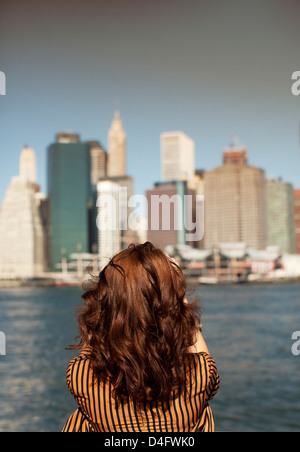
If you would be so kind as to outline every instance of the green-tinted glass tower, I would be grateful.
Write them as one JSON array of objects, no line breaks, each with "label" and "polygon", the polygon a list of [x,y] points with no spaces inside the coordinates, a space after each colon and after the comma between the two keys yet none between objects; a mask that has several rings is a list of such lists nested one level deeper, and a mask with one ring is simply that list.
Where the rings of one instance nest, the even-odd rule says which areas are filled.
[{"label": "green-tinted glass tower", "polygon": [[50,244],[51,264],[52,270],[57,270],[56,264],[60,263],[64,255],[68,259],[70,254],[79,252],[89,252],[89,209],[91,197],[91,179],[90,146],[85,143],[81,143],[78,135],[72,134],[58,134],[56,138],[56,143],[52,144],[48,147],[48,192],[50,204]]}]

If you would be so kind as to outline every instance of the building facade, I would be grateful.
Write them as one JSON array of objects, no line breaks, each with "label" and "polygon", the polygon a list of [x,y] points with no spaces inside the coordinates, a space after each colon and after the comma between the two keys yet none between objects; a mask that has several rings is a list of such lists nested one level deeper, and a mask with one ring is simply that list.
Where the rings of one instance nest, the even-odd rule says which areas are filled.
[{"label": "building facade", "polygon": [[268,179],[266,182],[267,196],[268,228],[268,245],[274,245],[279,247],[282,253],[295,253],[295,241],[294,218],[294,193],[292,185],[281,180]]},{"label": "building facade", "polygon": [[9,186],[6,192],[0,214],[0,274],[9,277],[18,277],[29,278],[41,276],[47,269],[45,223],[41,213],[41,206],[46,197],[40,193],[39,187],[36,183],[37,176],[35,152],[26,146],[21,152],[20,161],[20,172],[18,176],[13,177]]},{"label": "building facade", "polygon": [[234,147],[226,149],[223,153],[223,165],[211,171],[207,171],[204,176],[205,206],[205,226],[204,245],[207,249],[221,242],[246,242],[249,247],[257,249],[264,249],[267,244],[267,231],[265,179],[265,174],[263,170],[248,165],[248,156],[244,147]]},{"label": "building facade", "polygon": [[[119,250],[126,248],[128,245],[136,240],[137,236],[136,232],[130,229],[128,222],[129,217],[132,213],[133,209],[130,205],[130,199],[134,193],[134,181],[132,177],[127,175],[122,176],[108,177],[101,179],[99,179],[97,193],[97,204],[101,193],[101,187],[103,186],[108,191],[117,189],[118,193],[118,219],[117,223],[118,227],[119,245]],[[100,254],[102,254],[103,250],[101,245],[102,241],[98,239],[98,249]],[[98,205],[97,211],[98,219],[101,215],[101,210]],[[100,237],[98,232],[98,238]]]},{"label": "building facade", "polygon": [[195,191],[188,188],[186,181],[175,181],[173,182],[164,182],[156,183],[153,189],[147,190],[146,194],[148,211],[148,220],[147,237],[150,242],[159,247],[164,248],[173,244],[173,246],[190,244],[197,247],[197,242],[193,241],[189,242],[188,237],[193,231],[188,228],[188,225],[195,222],[195,212],[196,204]]},{"label": "building facade", "polygon": [[90,148],[91,172],[91,184],[95,187],[97,184],[99,179],[106,177],[107,171],[107,154],[103,146],[97,141],[87,141],[86,143]]},{"label": "building facade", "polygon": [[295,250],[296,254],[300,254],[300,190],[298,189],[294,191],[294,219],[295,239]]},{"label": "building facade", "polygon": [[19,171],[20,177],[24,179],[33,184],[37,184],[37,165],[35,151],[27,146],[25,146],[21,152],[20,159],[19,167]]},{"label": "building facade", "polygon": [[89,252],[90,245],[89,234],[90,227],[89,220],[89,210],[92,206],[90,148],[89,144],[81,143],[78,135],[64,133],[57,135],[55,143],[51,144],[48,148],[48,188],[50,219],[50,240],[51,266],[52,270],[56,270],[56,265],[61,262],[63,255],[67,258],[73,253],[82,252]]},{"label": "building facade", "polygon": [[121,247],[120,220],[120,186],[110,180],[104,180],[97,183],[97,192],[98,196],[97,203],[98,214],[97,218],[98,238],[98,244],[100,263],[101,267],[103,265],[117,253],[120,251]]},{"label": "building facade", "polygon": [[[128,224],[129,215],[133,212],[129,202],[134,193],[134,181],[132,177],[126,174],[126,139],[127,135],[122,122],[119,111],[116,111],[110,128],[108,132],[107,155],[107,161],[106,172],[99,177],[98,173],[97,198],[97,204],[103,190],[113,193],[118,192],[118,231],[112,231],[112,247],[110,251],[114,254],[118,251],[127,247],[131,242],[135,241],[137,235],[136,232],[131,230]],[[107,243],[108,232],[105,234],[97,232],[98,240],[97,246],[99,255],[107,253],[109,249],[105,243]],[[100,219],[102,214],[98,205],[97,212],[97,218]],[[118,241],[116,238],[118,235]]]},{"label": "building facade", "polygon": [[176,131],[174,132],[166,132],[162,133],[160,138],[161,148],[161,158],[162,180],[164,182],[168,182],[177,180],[180,181],[189,181],[193,179],[195,174],[195,146],[194,141],[181,131]]},{"label": "building facade", "polygon": [[108,158],[107,177],[117,177],[126,175],[126,133],[123,127],[122,121],[120,115],[119,111],[116,111],[110,128],[108,132]]}]

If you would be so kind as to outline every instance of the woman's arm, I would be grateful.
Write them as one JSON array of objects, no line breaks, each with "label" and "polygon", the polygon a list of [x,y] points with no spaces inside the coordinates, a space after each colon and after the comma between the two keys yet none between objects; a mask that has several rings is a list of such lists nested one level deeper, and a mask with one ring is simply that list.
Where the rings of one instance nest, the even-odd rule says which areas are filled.
[{"label": "woman's arm", "polygon": [[77,409],[69,418],[64,427],[62,431],[62,433],[74,433],[74,432],[78,433],[89,432],[90,430],[89,422],[88,421],[85,417],[80,409]]},{"label": "woman's arm", "polygon": [[[195,343],[194,345],[190,347],[189,351],[191,352],[189,353],[199,353],[204,352],[208,354],[209,354],[209,351],[205,341],[202,335],[201,331],[202,325],[199,325],[199,330],[196,336]],[[184,299],[184,303],[188,304],[188,300],[186,299]]]}]

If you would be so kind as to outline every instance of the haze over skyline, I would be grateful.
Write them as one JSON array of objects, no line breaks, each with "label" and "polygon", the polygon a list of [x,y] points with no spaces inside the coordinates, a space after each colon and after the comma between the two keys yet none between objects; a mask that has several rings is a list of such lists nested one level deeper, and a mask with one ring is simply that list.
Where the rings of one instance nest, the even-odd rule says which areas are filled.
[{"label": "haze over skyline", "polygon": [[291,94],[292,72],[300,70],[299,53],[300,32],[299,28],[300,4],[294,0],[269,0],[261,1],[213,0],[208,3],[200,0],[152,2],[134,0],[88,1],[83,4],[79,0],[42,2],[35,0],[25,2],[2,0],[0,10],[0,70],[5,72],[7,81],[6,96],[0,96],[0,205],[12,176],[18,173],[19,157],[25,143],[36,151],[38,167],[38,180],[43,191],[47,191],[46,176],[47,146],[54,142],[56,134],[62,131],[72,131],[80,134],[81,140],[99,140],[107,149],[107,134],[116,109],[120,110],[123,125],[127,135],[127,173],[135,178],[135,192],[142,194],[161,178],[160,155],[160,134],[166,131],[181,130],[195,141],[196,168],[210,170],[222,164],[222,152],[231,140],[231,135],[236,135],[247,148],[249,155],[249,164],[264,169],[267,177],[281,178],[300,188],[300,161],[299,140],[300,98]]}]

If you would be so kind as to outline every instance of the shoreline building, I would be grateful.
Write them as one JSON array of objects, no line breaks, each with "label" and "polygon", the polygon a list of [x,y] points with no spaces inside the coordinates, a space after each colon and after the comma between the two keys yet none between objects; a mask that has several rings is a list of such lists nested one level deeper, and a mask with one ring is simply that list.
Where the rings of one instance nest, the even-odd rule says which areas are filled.
[{"label": "shoreline building", "polygon": [[9,277],[17,277],[32,278],[43,274],[47,269],[46,234],[46,230],[45,219],[42,215],[42,209],[44,209],[46,201],[46,196],[40,192],[37,182],[36,156],[34,150],[26,146],[22,150],[20,157],[19,175],[12,178],[11,182],[6,192],[0,214],[0,274]]},{"label": "shoreline building", "polygon": [[295,239],[294,216],[294,194],[293,187],[290,183],[286,183],[280,179],[277,180],[271,179],[266,180],[267,199],[268,229],[268,246],[279,246],[281,253],[291,254],[295,253]]},{"label": "shoreline building", "polygon": [[92,198],[91,179],[91,164],[90,147],[88,144],[80,142],[79,135],[71,133],[60,133],[56,135],[56,141],[48,147],[48,189],[50,220],[50,243],[51,265],[52,271],[56,270],[63,257],[68,259],[72,254],[80,252],[87,253],[90,251],[90,223],[89,210],[91,207]]},{"label": "shoreline building", "polygon": [[294,218],[295,238],[295,252],[296,254],[300,254],[300,189],[296,189],[295,191],[294,189]]},{"label": "shoreline building", "polygon": [[260,250],[265,248],[267,244],[267,227],[266,206],[265,173],[262,169],[256,168],[248,165],[248,155],[245,146],[233,144],[223,151],[223,165],[205,173],[204,177],[205,203],[205,229],[204,242],[205,248],[211,248],[221,242],[245,242],[249,247]]}]

